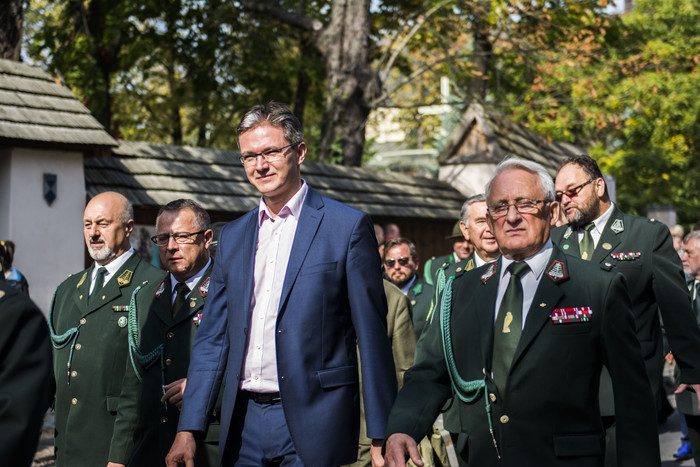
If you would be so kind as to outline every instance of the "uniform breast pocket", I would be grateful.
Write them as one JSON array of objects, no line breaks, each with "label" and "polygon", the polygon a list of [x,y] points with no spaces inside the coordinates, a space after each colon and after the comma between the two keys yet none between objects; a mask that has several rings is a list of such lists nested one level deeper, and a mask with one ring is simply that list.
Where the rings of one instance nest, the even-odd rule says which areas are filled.
[{"label": "uniform breast pocket", "polygon": [[591,322],[583,322],[579,323],[568,323],[552,324],[552,334],[559,335],[568,335],[585,334],[590,332],[592,327]]}]

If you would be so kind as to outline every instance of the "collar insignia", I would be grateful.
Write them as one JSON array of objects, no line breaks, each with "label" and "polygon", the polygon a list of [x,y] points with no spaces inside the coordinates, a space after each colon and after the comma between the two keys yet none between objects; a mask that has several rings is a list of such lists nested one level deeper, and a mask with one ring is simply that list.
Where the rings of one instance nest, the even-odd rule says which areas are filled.
[{"label": "collar insignia", "polygon": [[121,287],[125,286],[130,284],[133,274],[134,273],[130,270],[125,270],[118,278],[118,285]]},{"label": "collar insignia", "polygon": [[207,296],[210,282],[210,277],[208,277],[204,283],[199,287],[200,295],[201,293],[202,297],[206,297]]},{"label": "collar insignia", "polygon": [[160,284],[155,294],[156,298],[160,298],[165,289],[165,279],[163,279],[163,280]]},{"label": "collar insignia", "polygon": [[484,283],[494,275],[495,271],[495,265],[492,263],[487,270],[481,277],[481,279]]},{"label": "collar insignia", "polygon": [[567,228],[563,236],[564,239],[569,239],[573,232],[572,228],[569,226],[567,226]]},{"label": "collar insignia", "polygon": [[565,271],[564,264],[559,261],[554,261],[547,272],[547,275],[555,282],[565,277]]},{"label": "collar insignia", "polygon": [[0,290],[0,300],[3,296],[4,298],[5,292]]},{"label": "collar insignia", "polygon": [[624,225],[622,219],[616,219],[613,223],[610,228],[614,233],[618,234],[624,231]]},{"label": "collar insignia", "polygon": [[85,282],[87,275],[87,270],[83,275],[79,281],[76,286],[76,288],[78,288]]},{"label": "collar insignia", "polygon": [[475,268],[475,263],[474,258],[470,258],[465,267],[465,271],[469,271]]}]

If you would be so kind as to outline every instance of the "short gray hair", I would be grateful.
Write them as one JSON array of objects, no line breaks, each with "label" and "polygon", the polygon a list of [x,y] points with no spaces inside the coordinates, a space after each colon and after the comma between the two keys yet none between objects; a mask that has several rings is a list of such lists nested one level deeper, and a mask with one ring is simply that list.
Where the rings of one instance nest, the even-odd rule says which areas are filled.
[{"label": "short gray hair", "polygon": [[477,202],[486,202],[485,194],[481,193],[476,195],[469,197],[464,203],[461,208],[460,215],[460,219],[464,224],[464,225],[468,227],[468,219],[471,209],[471,205]]},{"label": "short gray hair", "polygon": [[508,158],[499,163],[493,176],[486,186],[486,197],[489,197],[493,181],[501,174],[511,170],[520,169],[534,174],[538,176],[540,183],[540,187],[544,195],[544,201],[551,202],[555,200],[555,188],[554,181],[550,174],[541,164],[531,161],[515,158]]},{"label": "short gray hair", "polygon": [[285,139],[291,144],[295,144],[303,141],[303,135],[301,123],[291,110],[284,104],[272,101],[268,103],[256,105],[248,110],[237,127],[237,134],[239,138],[244,133],[252,129],[265,122],[275,127],[282,128]]},{"label": "short gray hair", "polygon": [[[683,242],[684,244],[693,239],[695,239],[700,238],[700,230],[692,230],[684,237]],[[700,246],[700,244],[697,245]]]}]

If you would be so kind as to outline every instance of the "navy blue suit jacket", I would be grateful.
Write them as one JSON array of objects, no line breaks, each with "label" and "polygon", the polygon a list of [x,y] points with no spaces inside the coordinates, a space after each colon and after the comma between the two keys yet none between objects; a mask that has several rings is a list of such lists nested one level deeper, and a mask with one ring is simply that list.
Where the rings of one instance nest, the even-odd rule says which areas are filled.
[{"label": "navy blue suit jacket", "polygon": [[[276,345],[278,378],[283,408],[292,439],[304,465],[330,466],[350,463],[356,458],[359,427],[359,399],[356,343],[360,352],[367,431],[369,438],[383,438],[389,413],[395,397],[396,385],[391,349],[386,330],[386,305],[376,241],[371,220],[366,214],[324,197],[309,189],[300,215],[283,285],[276,327]],[[207,412],[215,405],[221,380],[225,377],[219,459],[223,458],[246,353],[258,228],[258,208],[222,228],[211,282],[212,281],[201,324],[193,342],[192,355],[179,430],[206,431]]]}]

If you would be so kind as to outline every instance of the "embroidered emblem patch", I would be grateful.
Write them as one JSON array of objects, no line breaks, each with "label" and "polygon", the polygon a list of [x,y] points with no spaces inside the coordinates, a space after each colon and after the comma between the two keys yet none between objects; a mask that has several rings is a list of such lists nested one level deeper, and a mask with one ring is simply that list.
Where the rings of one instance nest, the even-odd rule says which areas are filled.
[{"label": "embroidered emblem patch", "polygon": [[593,312],[590,307],[574,307],[572,308],[561,308],[553,310],[550,316],[553,324],[575,323],[588,322],[592,319]]},{"label": "embroidered emblem patch", "polygon": [[624,231],[624,225],[622,220],[620,219],[616,219],[613,223],[610,228],[614,233],[618,234]]},{"label": "embroidered emblem patch", "polygon": [[85,272],[79,281],[76,286],[76,288],[78,288],[83,284],[86,279],[87,275],[87,272]]},{"label": "embroidered emblem patch", "polygon": [[210,282],[210,278],[207,278],[205,282],[199,287],[200,294],[204,297],[207,295]]},{"label": "embroidered emblem patch", "polygon": [[122,328],[126,327],[128,321],[127,317],[123,316],[118,319],[118,325],[121,329]]},{"label": "embroidered emblem patch", "polygon": [[128,312],[129,310],[129,306],[125,305],[118,306],[114,305],[116,306],[112,306],[112,310],[116,312]]},{"label": "embroidered emblem patch", "polygon": [[547,272],[547,275],[555,282],[565,277],[565,271],[564,264],[558,261],[554,261]]},{"label": "embroidered emblem patch", "polygon": [[199,327],[200,323],[201,323],[202,313],[200,313],[193,317],[193,322],[195,325],[195,326]]},{"label": "embroidered emblem patch", "polygon": [[563,237],[565,239],[570,239],[568,238],[572,235],[573,231],[571,227],[567,227],[567,229],[564,234]]},{"label": "embroidered emblem patch", "polygon": [[627,253],[611,253],[611,257],[619,261],[633,261],[637,259],[641,256],[641,252],[631,252]]},{"label": "embroidered emblem patch", "polygon": [[495,265],[491,264],[485,273],[481,276],[481,281],[485,282],[494,275],[495,269]]},{"label": "embroidered emblem patch", "polygon": [[165,290],[165,278],[160,284],[158,288],[155,293],[156,298],[160,298],[160,297]]},{"label": "embroidered emblem patch", "polygon": [[131,281],[133,274],[134,273],[130,270],[125,270],[118,278],[118,285],[121,287],[128,285]]}]

